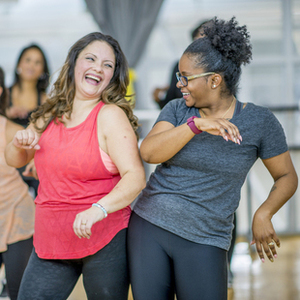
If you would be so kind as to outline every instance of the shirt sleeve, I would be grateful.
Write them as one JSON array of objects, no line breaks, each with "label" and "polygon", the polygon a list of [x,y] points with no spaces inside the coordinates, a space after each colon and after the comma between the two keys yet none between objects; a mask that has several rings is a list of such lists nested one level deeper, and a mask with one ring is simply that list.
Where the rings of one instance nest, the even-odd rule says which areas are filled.
[{"label": "shirt sleeve", "polygon": [[154,125],[159,122],[161,121],[165,121],[170,123],[174,125],[175,126],[177,126],[176,107],[177,102],[175,99],[175,101],[168,102],[166,106],[164,106],[159,115]]},{"label": "shirt sleeve", "polygon": [[283,127],[275,116],[271,111],[267,109],[265,113],[262,131],[263,131],[263,135],[262,135],[258,154],[261,159],[267,159],[281,154],[288,151],[288,147]]}]

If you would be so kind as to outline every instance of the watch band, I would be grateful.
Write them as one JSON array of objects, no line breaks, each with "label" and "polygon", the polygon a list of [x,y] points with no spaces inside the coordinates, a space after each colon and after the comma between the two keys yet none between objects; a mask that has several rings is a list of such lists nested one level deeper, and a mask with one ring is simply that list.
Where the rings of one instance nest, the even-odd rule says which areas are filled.
[{"label": "watch band", "polygon": [[194,122],[194,119],[198,117],[195,116],[193,116],[189,118],[188,117],[187,124],[190,128],[194,134],[199,134],[203,132],[197,128]]}]

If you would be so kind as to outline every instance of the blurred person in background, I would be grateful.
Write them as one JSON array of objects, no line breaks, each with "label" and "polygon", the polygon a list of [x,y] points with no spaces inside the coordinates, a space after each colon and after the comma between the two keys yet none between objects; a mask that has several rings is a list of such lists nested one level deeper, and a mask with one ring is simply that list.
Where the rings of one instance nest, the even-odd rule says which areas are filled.
[{"label": "blurred person in background", "polygon": [[[49,70],[46,57],[41,47],[36,44],[32,44],[22,49],[18,58],[14,73],[14,81],[12,85],[9,89],[9,106],[6,112],[9,119],[25,128],[29,123],[29,118],[32,112],[35,111],[38,106],[45,102],[47,98],[46,90],[49,84]],[[30,175],[29,172],[34,166],[32,161],[27,167],[27,169],[24,167],[19,170],[22,175],[23,179],[28,185],[33,196],[36,198],[38,186],[38,180],[32,177],[27,177]]]},{"label": "blurred person in background", "polygon": [[5,268],[8,293],[11,300],[16,300],[18,295],[19,288],[23,274],[33,247],[34,217],[35,207],[34,202],[28,191],[28,187],[22,179],[18,171],[13,167],[7,165],[4,155],[4,151],[7,144],[12,141],[17,131],[22,130],[21,126],[7,119],[6,114],[6,110],[8,106],[8,91],[5,86],[4,71],[0,68],[0,229],[1,227],[0,243],[1,263],[5,263]]}]

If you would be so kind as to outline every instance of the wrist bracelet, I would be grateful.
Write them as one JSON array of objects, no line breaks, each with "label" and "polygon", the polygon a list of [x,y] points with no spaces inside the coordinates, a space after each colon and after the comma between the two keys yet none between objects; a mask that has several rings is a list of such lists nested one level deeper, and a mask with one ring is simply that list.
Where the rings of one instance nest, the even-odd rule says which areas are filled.
[{"label": "wrist bracelet", "polygon": [[187,124],[190,128],[194,134],[199,134],[203,132],[197,128],[194,122],[194,119],[198,117],[195,116],[193,116],[189,118],[188,117]]},{"label": "wrist bracelet", "polygon": [[108,215],[107,211],[106,210],[103,206],[98,203],[93,203],[92,206],[100,208],[103,212],[104,213],[104,217],[105,219]]}]

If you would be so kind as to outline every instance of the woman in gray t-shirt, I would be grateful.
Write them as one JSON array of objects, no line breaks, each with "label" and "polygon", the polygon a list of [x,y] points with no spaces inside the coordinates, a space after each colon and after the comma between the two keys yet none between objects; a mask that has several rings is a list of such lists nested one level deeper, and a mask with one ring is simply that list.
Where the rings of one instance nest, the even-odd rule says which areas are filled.
[{"label": "woman in gray t-shirt", "polygon": [[253,242],[262,261],[267,257],[272,261],[277,257],[276,246],[281,245],[270,219],[288,200],[295,192],[298,180],[289,154],[283,129],[277,119],[268,109],[249,103],[241,103],[235,97],[241,72],[241,65],[249,63],[252,55],[248,32],[245,26],[239,27],[234,18],[227,22],[215,18],[212,25],[204,29],[204,37],[193,42],[185,51],[180,60],[177,86],[183,94],[183,98],[171,101],[164,107],[153,128],[141,145],[141,155],[145,162],[159,164],[136,201],[128,232],[130,274],[134,299],[139,300],[165,300],[174,299],[175,292],[178,300],[223,300],[227,299],[227,252],[230,245],[233,215],[239,204],[241,188],[250,169],[257,159],[261,158],[274,180],[274,184],[267,199],[256,212],[253,219]]}]

